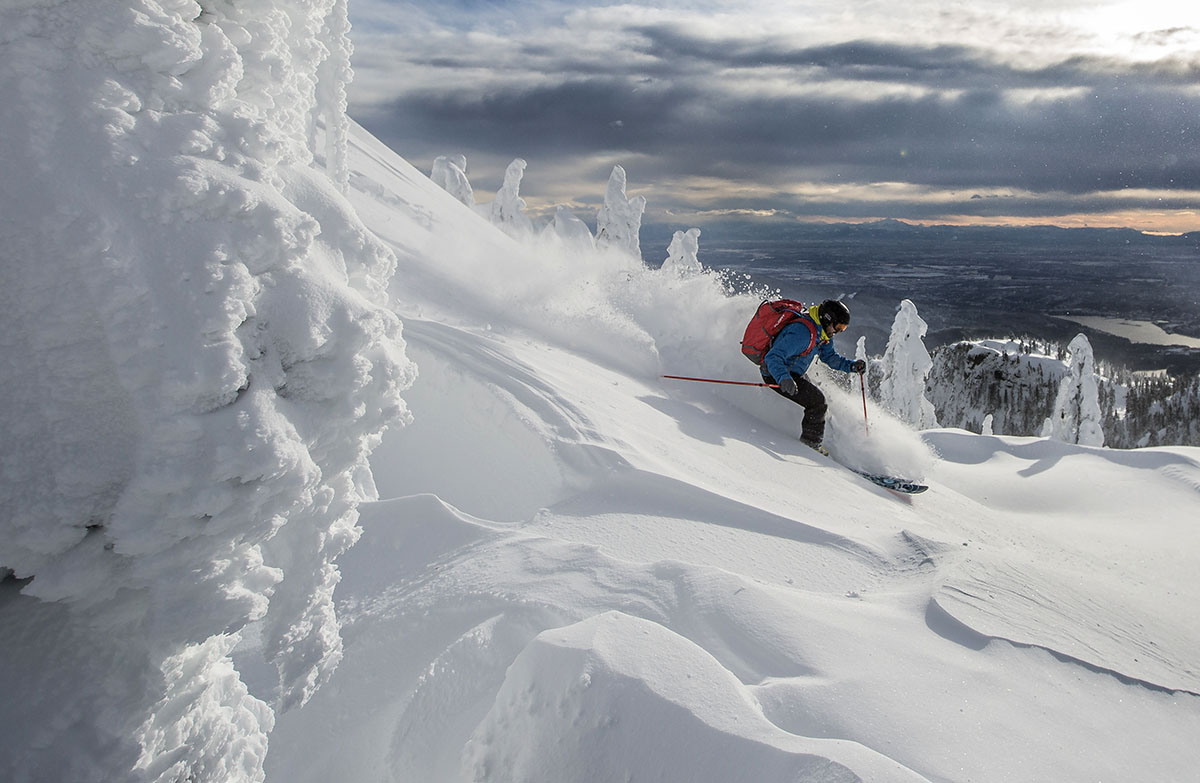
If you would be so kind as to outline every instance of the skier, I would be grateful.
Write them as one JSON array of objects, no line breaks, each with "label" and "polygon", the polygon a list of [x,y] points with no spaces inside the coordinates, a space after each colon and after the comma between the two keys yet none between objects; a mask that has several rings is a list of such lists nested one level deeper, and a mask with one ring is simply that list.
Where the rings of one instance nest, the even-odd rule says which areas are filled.
[{"label": "skier", "polygon": [[849,309],[842,301],[827,300],[819,305],[812,305],[800,318],[784,327],[775,338],[763,361],[760,370],[765,383],[779,386],[774,390],[804,408],[801,441],[826,456],[829,451],[822,445],[827,407],[825,396],[817,386],[803,376],[816,356],[833,369],[844,372],[866,372],[866,363],[862,360],[850,360],[837,353],[832,342],[833,336],[845,330],[850,322]]}]

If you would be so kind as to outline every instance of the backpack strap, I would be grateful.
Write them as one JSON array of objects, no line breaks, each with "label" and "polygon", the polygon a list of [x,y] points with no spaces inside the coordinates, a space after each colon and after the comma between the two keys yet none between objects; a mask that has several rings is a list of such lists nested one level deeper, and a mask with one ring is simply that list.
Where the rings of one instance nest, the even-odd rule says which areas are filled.
[{"label": "backpack strap", "polygon": [[810,342],[806,349],[798,355],[802,356],[808,355],[812,351],[816,344],[818,339],[816,325],[811,321],[811,316],[807,317],[807,312],[796,321],[804,323],[810,332]]}]

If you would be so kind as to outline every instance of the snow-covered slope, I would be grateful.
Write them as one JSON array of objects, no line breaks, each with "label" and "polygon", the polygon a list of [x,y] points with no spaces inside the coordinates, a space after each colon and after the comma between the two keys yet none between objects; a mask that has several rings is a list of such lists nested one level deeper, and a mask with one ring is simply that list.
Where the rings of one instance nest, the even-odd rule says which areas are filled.
[{"label": "snow-covered slope", "polygon": [[[939,429],[919,435],[872,406],[866,435],[860,399],[822,378],[832,406],[828,445],[844,463],[927,479],[933,490],[913,499],[890,494],[798,444],[799,410],[765,389],[665,382],[662,373],[756,381],[736,342],[758,298],[688,264],[651,271],[617,244],[592,243],[573,229],[512,238],[348,121],[340,111],[345,76],[344,2],[39,0],[0,7],[3,201],[0,205],[0,357],[4,445],[0,508],[0,687],[0,779],[18,781],[457,781],[900,781],[1189,780],[1200,762],[1199,580],[1187,557],[1199,544],[1200,449],[1168,448],[1124,452]],[[637,176],[620,174],[637,207]]]},{"label": "snow-covered slope", "polygon": [[346,658],[330,683],[305,709],[279,717],[267,768],[273,780],[690,780],[1186,780],[1200,757],[1192,739],[1200,727],[1196,577],[1186,557],[1200,537],[1192,519],[1200,505],[1200,451],[1184,448],[1123,452],[941,429],[919,438],[872,407],[872,434],[864,437],[858,399],[833,392],[832,447],[842,458],[923,472],[935,489],[910,501],[873,487],[799,445],[792,408],[764,390],[672,385],[656,377],[660,370],[753,380],[754,370],[736,354],[736,334],[753,298],[727,296],[708,279],[679,278],[592,254],[516,245],[360,132],[353,135],[351,201],[402,259],[393,288],[420,377],[407,395],[415,422],[386,439],[371,461],[383,500],[363,511],[364,541],[342,559]]}]

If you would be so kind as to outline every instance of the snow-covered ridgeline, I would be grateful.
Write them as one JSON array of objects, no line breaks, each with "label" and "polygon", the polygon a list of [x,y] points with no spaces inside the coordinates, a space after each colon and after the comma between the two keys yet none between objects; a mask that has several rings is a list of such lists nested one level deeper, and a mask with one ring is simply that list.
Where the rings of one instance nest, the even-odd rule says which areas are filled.
[{"label": "snow-covered ridgeline", "polygon": [[943,423],[978,431],[989,429],[997,434],[1026,435],[1040,434],[1064,442],[1095,446],[1104,445],[1101,387],[1107,390],[1105,406],[1114,424],[1117,414],[1114,403],[1119,395],[1113,393],[1114,382],[1098,375],[1089,340],[1081,334],[1075,337],[1066,350],[1066,360],[1025,350],[1017,341],[984,340],[976,342],[963,342],[937,350],[925,392],[935,400]]},{"label": "snow-covered ridgeline", "polygon": [[[276,705],[300,704],[326,679],[342,652],[331,595],[338,578],[335,558],[355,540],[356,503],[375,494],[366,457],[383,426],[406,418],[398,394],[413,377],[391,304],[466,314],[466,324],[413,320],[412,335],[439,335],[452,349],[430,371],[443,420],[468,418],[483,400],[525,391],[511,402],[538,408],[517,430],[535,449],[560,450],[546,471],[603,463],[587,480],[603,484],[633,459],[701,482],[694,496],[669,475],[650,482],[643,499],[706,508],[730,478],[726,438],[775,477],[740,493],[779,508],[850,513],[852,526],[877,517],[856,494],[828,499],[823,491],[776,500],[795,464],[771,440],[708,422],[707,413],[642,384],[664,369],[737,378],[752,372],[732,342],[754,302],[727,296],[718,277],[697,269],[695,246],[679,241],[685,275],[641,265],[636,231],[645,201],[626,197],[624,170],[614,170],[598,235],[621,242],[591,253],[591,237],[568,212],[530,246],[453,217],[394,159],[385,167],[407,181],[380,188],[378,232],[403,228],[390,240],[405,259],[404,285],[383,294],[396,261],[336,192],[349,173],[341,108],[349,47],[341,2],[29,2],[0,16],[3,194],[0,206],[0,341],[4,475],[0,488],[0,567],[13,573],[0,594],[6,712],[0,747],[3,778],[14,780],[258,780]],[[657,624],[624,630],[629,580],[621,578],[609,614],[531,646],[505,688],[516,710],[497,702],[474,736],[472,763],[545,761],[527,749],[561,747],[560,722],[525,695],[551,662],[571,657],[595,675],[599,694],[576,705],[625,704],[621,682],[665,649],[703,666],[703,700],[690,684],[667,677],[629,712],[682,700],[681,726],[698,714],[753,759],[766,737],[791,752],[783,761],[842,772],[791,733],[770,728],[737,679]],[[477,593],[495,618],[497,595],[558,623],[580,610],[507,588],[505,568],[492,589]],[[510,362],[482,337],[490,313],[504,332],[526,330],[528,355],[557,353],[560,361]],[[771,394],[728,393],[765,420],[787,423],[796,413]],[[524,535],[513,537],[518,558],[547,574],[563,569],[558,541],[539,535],[555,553],[529,559]],[[280,671],[278,690],[234,667],[262,650]],[[414,541],[437,536],[445,520],[417,503],[401,503],[413,516]],[[499,452],[515,474],[545,467],[506,442]],[[360,706],[344,703],[312,718],[329,744],[328,723]],[[670,583],[673,575],[642,553],[631,568]],[[316,170],[319,118],[328,130],[327,177]],[[402,577],[385,550],[367,580]],[[771,511],[757,524],[774,550],[781,520]],[[567,666],[549,684],[571,694],[580,670]],[[458,461],[441,436],[422,458]],[[747,612],[731,602],[712,614],[718,626]],[[447,686],[476,704],[496,695],[463,688],[456,678]],[[461,616],[461,584],[436,597]],[[507,731],[518,713],[541,743]],[[819,742],[834,761],[865,754]],[[805,473],[851,482],[831,465]],[[861,421],[849,415],[830,424],[833,435]],[[654,634],[645,648],[626,644],[644,629]],[[688,564],[670,595],[701,571]],[[658,432],[675,439],[656,461]],[[622,734],[650,759],[640,732]],[[703,736],[685,751],[721,749]],[[706,454],[700,463],[675,465],[689,451]],[[627,404],[639,417],[606,416]],[[410,720],[440,731],[417,709]],[[805,655],[770,655],[780,662],[805,661]],[[722,579],[720,596],[743,593]]]},{"label": "snow-covered ridgeline", "polygon": [[[1045,434],[1061,440],[1095,444],[1101,437],[1104,444],[1118,449],[1167,444],[1200,445],[1200,379],[1141,378],[1123,368],[1107,365],[1085,367],[1093,352],[1078,336],[1070,346],[1036,346],[1018,340],[982,340],[945,345],[933,351],[933,364],[924,393],[934,404],[941,424],[978,432],[989,415],[995,434],[1030,436]],[[1083,420],[1098,423],[1100,430],[1088,424],[1081,438],[1078,422],[1081,409],[1088,410]],[[1068,425],[1046,430],[1047,421]],[[1073,393],[1061,397],[1065,383]]]},{"label": "snow-covered ridgeline", "polygon": [[982,340],[974,342],[961,342],[935,350],[926,391],[936,408],[939,421],[944,425],[980,432],[985,416],[992,416],[992,426],[995,434],[1030,435],[1038,432],[1052,412],[1054,397],[1066,367],[1061,360],[1042,354],[1023,351],[1016,341]]},{"label": "snow-covered ridgeline", "polygon": [[[502,185],[490,202],[476,207],[473,189],[467,177],[465,156],[458,154],[451,156],[439,156],[433,163],[430,178],[459,201],[472,208],[514,239],[527,243],[536,236],[558,246],[557,250],[572,249],[582,252],[599,249],[640,262],[642,258],[639,234],[646,201],[643,196],[628,197],[627,192],[627,174],[621,165],[614,166],[605,189],[603,203],[596,215],[596,235],[564,205],[557,206],[555,215],[548,224],[537,228],[525,211],[526,203],[518,194],[528,163],[517,157],[506,168]],[[684,276],[700,273],[702,267],[697,260],[699,229],[690,229],[687,233],[679,232],[670,247],[667,266]],[[543,251],[547,248],[532,246],[526,250]]]},{"label": "snow-covered ridgeline", "polygon": [[[1,187],[0,340],[4,472],[0,487],[0,567],[24,581],[22,605],[83,646],[53,669],[12,659],[36,694],[38,677],[67,678],[80,713],[109,716],[72,726],[49,720],[5,733],[3,757],[21,763],[28,749],[68,741],[93,753],[38,754],[63,768],[24,770],[25,775],[83,780],[135,766],[142,776],[232,780],[257,776],[273,711],[243,688],[227,657],[245,624],[260,620],[264,651],[280,671],[279,706],[302,703],[327,676],[342,652],[331,596],[338,578],[335,558],[356,540],[356,504],[375,495],[366,457],[385,427],[406,420],[400,392],[413,378],[396,317],[382,305],[396,259],[362,224],[335,184],[346,179],[344,105],[349,53],[344,1],[62,0],[9,5],[0,14]],[[326,161],[336,181],[314,168],[318,119],[327,129]]]}]

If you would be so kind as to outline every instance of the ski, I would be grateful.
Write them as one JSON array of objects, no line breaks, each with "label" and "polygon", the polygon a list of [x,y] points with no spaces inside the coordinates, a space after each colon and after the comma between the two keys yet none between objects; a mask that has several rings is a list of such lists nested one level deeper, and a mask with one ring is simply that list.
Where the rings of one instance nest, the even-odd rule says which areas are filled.
[{"label": "ski", "polygon": [[852,468],[846,468],[877,485],[895,492],[909,495],[922,493],[928,490],[928,486],[897,477],[869,473]]},{"label": "ski", "polygon": [[842,467],[884,488],[898,493],[912,495],[928,491],[928,486],[902,478],[880,474],[875,474],[860,470],[845,464],[836,459],[820,444],[814,445],[801,440],[819,454]]}]

